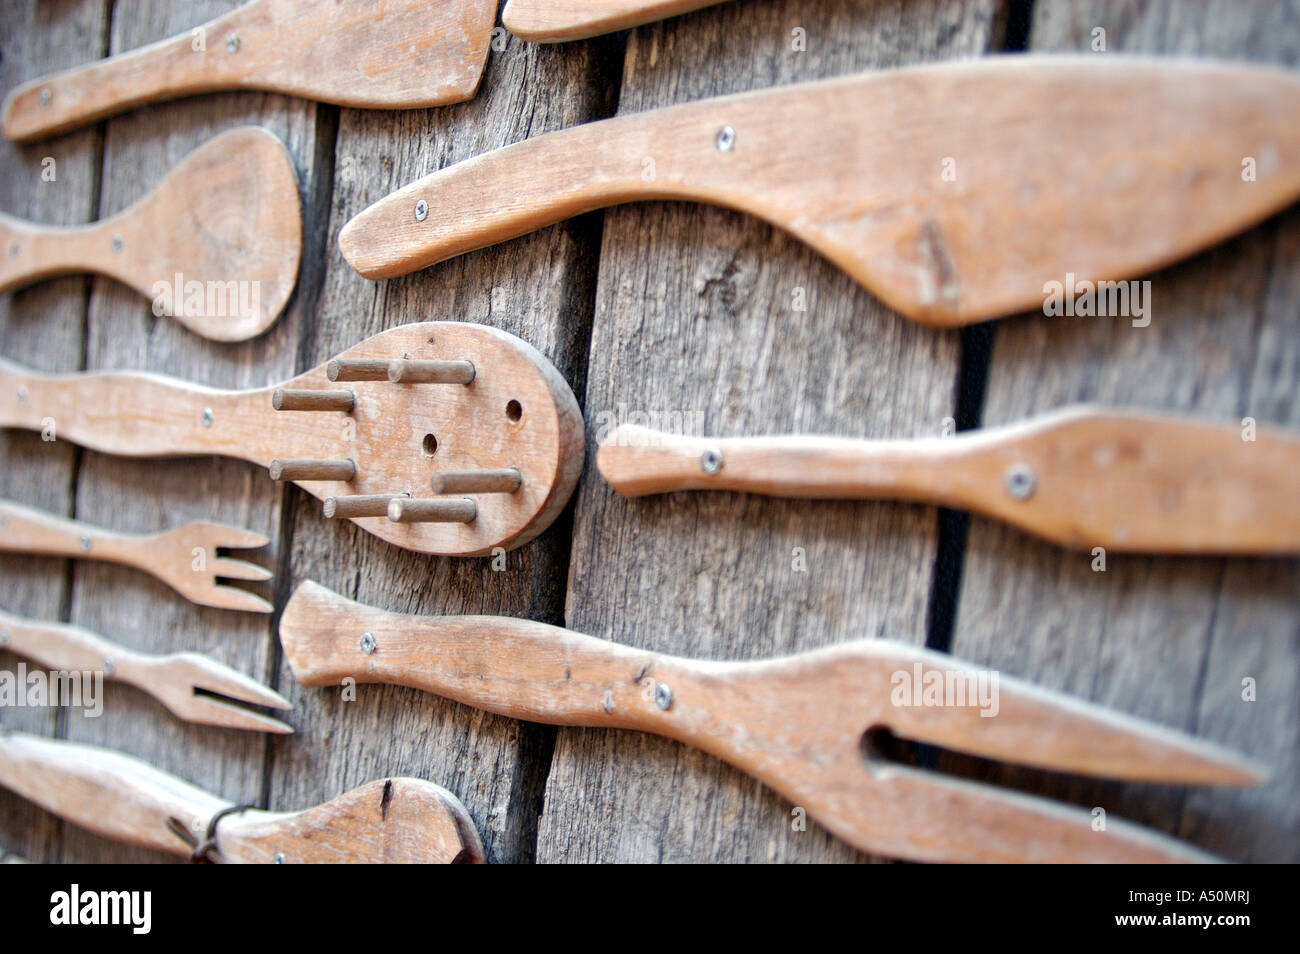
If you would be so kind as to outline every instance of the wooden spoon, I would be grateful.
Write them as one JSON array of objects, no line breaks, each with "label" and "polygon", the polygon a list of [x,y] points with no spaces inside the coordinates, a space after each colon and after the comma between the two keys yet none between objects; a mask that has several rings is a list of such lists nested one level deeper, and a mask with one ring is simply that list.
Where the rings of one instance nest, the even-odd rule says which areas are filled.
[{"label": "wooden spoon", "polygon": [[503,23],[510,32],[524,40],[539,42],[556,42],[581,39],[624,29],[686,13],[721,2],[721,0],[508,0],[502,16]]},{"label": "wooden spoon", "polygon": [[300,812],[272,812],[250,809],[223,816],[214,827],[211,820],[233,804],[134,758],[105,749],[0,729],[0,784],[77,826],[115,840],[180,855],[191,855],[194,840],[200,840],[211,825],[215,836],[210,860],[233,863],[418,863],[483,862],[480,839],[463,805],[452,793],[426,780],[396,777],[373,782]]},{"label": "wooden spoon", "polygon": [[200,336],[222,341],[240,341],[264,332],[283,310],[295,286],[302,250],[302,219],[297,177],[292,159],[280,140],[265,129],[249,126],[222,133],[186,157],[153,190],[130,207],[105,220],[85,226],[59,227],[36,225],[0,213],[0,293],[58,274],[90,271],[114,278],[152,299],[155,315],[171,315]]},{"label": "wooden spoon", "polygon": [[376,279],[397,276],[597,208],[643,199],[691,199],[744,210],[786,229],[834,262],[904,315],[937,327],[958,325],[1045,306],[1050,282],[1118,280],[1142,275],[1232,235],[1286,206],[1300,194],[1300,75],[1227,63],[1106,56],[1081,57],[1017,55],[860,75],[708,100],[608,119],[530,139],[450,166],[383,198],[349,222],[339,235],[342,254],[363,276]]},{"label": "wooden spoon", "polygon": [[391,109],[435,106],[470,99],[476,92],[486,60],[496,12],[496,0],[387,0],[379,5],[367,0],[254,0],[225,15],[172,38],[92,64],[31,81],[13,90],[4,101],[2,126],[5,137],[20,141],[39,139],[141,105],[188,95],[237,88],[277,92],[349,107]]}]

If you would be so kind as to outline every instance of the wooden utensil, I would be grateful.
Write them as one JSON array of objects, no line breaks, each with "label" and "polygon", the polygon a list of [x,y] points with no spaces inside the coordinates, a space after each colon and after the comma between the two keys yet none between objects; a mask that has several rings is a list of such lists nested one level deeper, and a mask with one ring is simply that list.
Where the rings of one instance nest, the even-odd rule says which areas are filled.
[{"label": "wooden utensil", "polygon": [[1160,553],[1233,553],[1280,554],[1300,552],[1300,508],[1297,504],[1297,475],[1300,471],[1300,435],[1264,429],[1248,434],[1239,426],[1150,413],[1077,407],[1012,425],[923,440],[863,440],[806,436],[713,439],[672,434],[623,424],[609,434],[596,455],[603,478],[619,493],[630,497],[681,490],[732,490],[784,497],[909,500],[978,512],[1070,548]]},{"label": "wooden utensil", "polygon": [[391,109],[435,106],[469,99],[475,94],[484,68],[496,12],[496,0],[452,0],[430,4],[427,0],[387,0],[378,6],[369,0],[253,0],[225,15],[172,38],[92,64],[33,80],[12,90],[4,100],[1,124],[6,137],[23,142],[46,137],[141,105],[199,93],[231,89],[254,89],[291,95],[354,108]]},{"label": "wooden utensil", "polygon": [[107,838],[178,855],[228,863],[479,863],[485,859],[473,822],[456,796],[431,782],[412,778],[392,778],[371,782],[316,807],[297,812],[237,811],[234,805],[130,756],[100,748],[0,729],[0,784],[73,824]]},{"label": "wooden utensil", "polygon": [[[280,621],[281,642],[294,675],[306,686],[336,685],[345,678],[419,688],[509,717],[553,724],[642,730],[672,738],[711,753],[761,780],[857,848],[885,855],[931,861],[1201,861],[1208,856],[1176,840],[1109,818],[1104,832],[1093,831],[1090,812],[891,761],[872,742],[884,728],[903,738],[1030,766],[1130,780],[1191,784],[1254,784],[1264,776],[1259,766],[1211,744],[901,643],[875,639],[763,662],[705,662],[658,655],[527,620],[480,616],[417,617],[362,606],[309,581],[298,586]],[[934,679],[969,688],[970,701],[926,704],[899,689],[905,680],[918,688]],[[988,708],[976,702],[976,687],[995,678]]]},{"label": "wooden utensil", "polygon": [[118,280],[153,300],[155,315],[171,315],[195,333],[217,341],[242,341],[264,332],[282,312],[295,286],[302,250],[302,221],[298,182],[291,157],[278,138],[259,127],[241,127],[218,136],[186,157],[150,192],[132,206],[107,219],[86,226],[58,227],[36,225],[0,213],[0,293],[60,274],[91,271]]},{"label": "wooden utensil", "polygon": [[686,13],[721,2],[721,0],[508,0],[502,15],[502,22],[509,31],[522,39],[537,42],[556,42],[581,39],[625,29]]},{"label": "wooden utensil", "polygon": [[78,627],[22,618],[0,609],[0,647],[57,671],[102,672],[105,678],[132,685],[158,700],[178,718],[198,724],[281,734],[294,731],[288,724],[239,705],[245,703],[286,710],[293,707],[283,696],[225,665],[197,653],[154,655],[136,652]]},{"label": "wooden utensil", "polygon": [[220,391],[151,375],[121,373],[37,374],[0,360],[0,426],[40,430],[47,418],[57,421],[58,436],[102,452],[138,457],[220,455],[240,458],[268,467],[274,480],[291,480],[324,501],[326,517],[345,518],[399,546],[427,553],[467,556],[520,546],[544,530],[565,506],[581,471],[585,447],[581,413],[568,385],[545,357],[517,337],[487,326],[455,322],[426,322],[390,329],[282,385],[244,391]]},{"label": "wooden utensil", "polygon": [[[1117,280],[1144,274],[1240,231],[1292,202],[1300,192],[1300,78],[1294,73],[1214,62],[1017,55],[889,71],[720,98],[595,122],[511,145],[435,172],[373,204],[347,224],[339,237],[343,255],[361,275],[375,279],[397,276],[593,209],[641,199],[692,199],[749,211],[805,241],[905,315],[931,325],[956,326],[1045,305],[1050,282]],[[1243,181],[1246,159],[1253,159],[1254,180]]]},{"label": "wooden utensil", "polygon": [[239,528],[209,522],[192,522],[161,533],[149,534],[123,534],[6,501],[0,501],[0,551],[61,557],[97,559],[127,565],[148,572],[195,604],[234,610],[271,613],[273,606],[260,596],[217,580],[266,581],[273,573],[259,565],[220,554],[231,549],[266,547],[270,541],[265,536]]}]

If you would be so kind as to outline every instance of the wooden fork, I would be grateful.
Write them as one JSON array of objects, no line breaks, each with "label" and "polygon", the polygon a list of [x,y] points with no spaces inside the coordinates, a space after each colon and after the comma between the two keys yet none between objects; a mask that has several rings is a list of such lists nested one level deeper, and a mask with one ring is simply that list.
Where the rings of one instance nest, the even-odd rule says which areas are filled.
[{"label": "wooden fork", "polygon": [[[481,616],[418,617],[390,613],[355,603],[312,582],[300,584],[281,617],[280,634],[287,661],[302,685],[335,685],[345,678],[415,687],[508,717],[564,725],[635,729],[673,738],[722,758],[770,786],[864,852],[929,861],[1081,861],[1178,862],[1210,860],[1203,852],[1170,838],[1112,819],[1100,833],[1081,809],[903,765],[882,757],[870,743],[883,726],[903,738],[1018,764],[1129,780],[1191,784],[1255,784],[1264,777],[1258,765],[1211,744],[965,664],[943,655],[887,640],[862,641],[764,662],[709,662],[662,656],[527,620]],[[903,679],[919,687],[934,679],[970,688],[969,704],[921,705],[911,693],[898,694]],[[992,685],[991,709],[974,704],[979,680]]]},{"label": "wooden fork", "polygon": [[[273,812],[251,809],[222,816],[213,831],[214,841],[203,854],[207,860],[231,863],[478,863],[484,860],[481,842],[469,816],[456,796],[431,782],[411,778],[390,778],[369,783],[313,808],[297,812]],[[104,837],[178,855],[191,855],[218,814],[233,808],[233,804],[131,757],[110,750],[0,729],[0,784],[75,825]]]},{"label": "wooden fork", "polygon": [[58,436],[106,453],[138,457],[220,455],[242,458],[267,467],[275,480],[291,480],[324,501],[327,518],[346,518],[394,544],[421,552],[463,556],[519,546],[543,531],[565,506],[584,462],[584,434],[580,410],[568,385],[545,357],[515,336],[486,326],[456,322],[427,322],[395,328],[372,337],[328,362],[280,386],[244,391],[221,391],[150,375],[125,373],[37,374],[0,360],[0,426],[40,430],[46,418],[56,420]]},{"label": "wooden fork", "polygon": [[131,566],[148,572],[196,604],[234,610],[270,613],[274,607],[265,599],[240,588],[219,583],[218,579],[268,581],[273,573],[259,565],[219,554],[222,550],[266,548],[269,538],[247,530],[209,522],[193,522],[156,534],[123,534],[6,501],[0,501],[0,551],[61,557],[97,559]]},{"label": "wooden fork", "polygon": [[923,440],[861,440],[807,436],[714,439],[673,434],[622,424],[605,438],[595,458],[602,476],[620,495],[633,496],[683,490],[736,490],[785,497],[909,500],[980,512],[1067,547],[1155,553],[1232,553],[1283,554],[1300,552],[1300,511],[1296,494],[1300,460],[1300,434],[1259,428],[1247,439],[1242,427],[1151,413],[1077,407],[1016,424]]},{"label": "wooden fork", "polygon": [[[1014,55],[880,72],[712,99],[603,120],[530,139],[439,170],[383,198],[348,222],[338,238],[343,255],[360,274],[376,279],[395,277],[597,208],[643,199],[683,199],[724,205],[758,216],[805,241],[905,316],[936,326],[955,326],[1045,306],[1051,283],[1112,281],[1145,274],[1238,232],[1293,202],[1300,192],[1300,74],[1215,62],[1107,56]],[[1254,159],[1255,178],[1243,182],[1245,159]]]},{"label": "wooden fork", "polygon": [[348,107],[390,109],[434,106],[469,99],[478,89],[496,16],[496,0],[387,0],[380,6],[366,0],[253,0],[225,15],[166,40],[95,63],[28,82],[11,91],[4,101],[1,121],[5,137],[23,142],[48,136],[145,104],[193,94],[228,89],[254,89],[288,94]]},{"label": "wooden fork", "polygon": [[0,647],[54,670],[100,672],[107,678],[130,684],[152,696],[182,720],[204,725],[281,734],[294,731],[290,725],[237,704],[243,702],[278,709],[293,708],[283,696],[225,665],[197,653],[154,655],[136,652],[75,626],[24,619],[0,609]]},{"label": "wooden fork", "polygon": [[290,156],[278,137],[259,127],[242,127],[218,136],[183,159],[153,190],[130,207],[105,220],[84,226],[58,227],[36,225],[0,213],[0,293],[62,273],[93,272],[117,279],[152,300],[155,315],[171,315],[196,334],[219,342],[249,339],[265,331],[285,307],[296,283],[302,248],[302,219],[297,176]]}]

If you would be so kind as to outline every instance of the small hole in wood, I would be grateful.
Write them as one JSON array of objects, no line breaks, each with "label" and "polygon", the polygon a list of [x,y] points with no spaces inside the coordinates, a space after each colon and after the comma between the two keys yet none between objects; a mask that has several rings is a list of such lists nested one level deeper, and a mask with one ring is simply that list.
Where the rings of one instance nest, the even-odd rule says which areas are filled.
[{"label": "small hole in wood", "polygon": [[506,415],[509,420],[513,422],[517,422],[521,419],[523,411],[522,406],[519,401],[512,399],[506,404]]},{"label": "small hole in wood", "polygon": [[438,442],[436,436],[431,433],[425,435],[422,443],[423,451],[426,456],[432,457],[436,453],[438,446]]}]

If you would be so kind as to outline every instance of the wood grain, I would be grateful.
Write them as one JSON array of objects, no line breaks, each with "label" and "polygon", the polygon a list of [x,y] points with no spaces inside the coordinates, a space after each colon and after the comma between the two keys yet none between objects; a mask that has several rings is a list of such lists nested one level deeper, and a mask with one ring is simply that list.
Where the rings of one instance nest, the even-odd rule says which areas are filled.
[{"label": "wood grain", "polygon": [[[386,0],[379,12],[369,0],[255,0],[207,23],[193,19],[175,36],[100,62],[32,80],[9,93],[3,105],[2,130],[9,139],[26,141],[51,135],[142,105],[182,96],[235,88],[253,89],[304,97],[336,105],[387,109],[431,106],[471,98],[478,86],[495,17],[495,0],[458,0],[433,4],[420,0]],[[188,18],[199,14],[190,4]]]},{"label": "wood grain", "polygon": [[[1104,572],[1094,570],[1095,556],[1062,553],[977,518],[972,525],[952,652],[998,668],[1012,667],[1037,682],[1233,745],[1275,767],[1272,783],[1247,793],[1108,787],[999,771],[991,777],[1147,822],[1236,861],[1295,861],[1300,840],[1300,801],[1296,796],[1300,747],[1300,563],[1290,561],[1108,557]],[[1300,293],[1300,218],[1291,210],[1234,241],[1151,278],[1152,322],[1145,328],[1095,318],[1053,319],[1031,316],[999,326],[989,376],[984,423],[999,424],[1078,400],[1127,405],[1296,427],[1297,297]],[[1036,4],[1030,45],[1039,50],[1087,50],[1103,28],[1109,51],[1208,55],[1297,66],[1293,37],[1300,24],[1300,3],[1064,2],[1041,0]],[[1256,680],[1258,702],[1244,701],[1245,679]]]},{"label": "wood grain", "polygon": [[[477,158],[407,185],[349,222],[338,238],[345,257],[367,278],[390,278],[595,208],[642,199],[691,199],[749,212],[800,238],[904,315],[938,327],[963,325],[1043,305],[1049,282],[1114,282],[1140,276],[1246,228],[1294,201],[1300,190],[1300,78],[1293,73],[1207,62],[1114,57],[998,57],[866,74],[697,102],[618,118],[541,137]],[[1242,183],[1242,156],[1257,156],[1257,181]],[[420,200],[439,212],[422,220],[410,212]]]},{"label": "wood grain", "polygon": [[672,434],[629,425],[617,427],[600,447],[596,461],[602,477],[620,494],[633,496],[691,489],[732,490],[780,497],[908,500],[981,513],[1067,547],[1090,551],[1098,545],[1119,552],[1300,554],[1300,503],[1293,495],[1300,466],[1300,433],[1266,429],[1247,432],[1239,425],[1147,413],[1075,407],[1001,427],[914,441],[865,441],[813,436],[714,438]]},{"label": "wood grain", "polygon": [[[101,155],[100,136],[96,131],[85,131],[36,148],[21,148],[0,140],[0,210],[29,219],[72,227],[95,219]],[[6,4],[0,20],[0,87],[7,89],[40,72],[69,66],[107,53],[107,4],[102,0],[75,0],[57,5],[40,0],[17,0]],[[89,280],[83,277],[64,277],[0,297],[0,352],[31,366],[47,370],[76,369],[82,361]],[[73,512],[77,452],[71,445],[45,443],[38,434],[0,431],[0,490],[4,497],[65,515]],[[56,620],[65,618],[70,597],[69,564],[61,560],[0,555],[0,606],[35,617]],[[21,799],[0,791],[0,846],[30,859],[45,860],[58,857],[61,822]],[[50,709],[12,709],[2,713],[5,726],[46,734],[54,734],[60,714]],[[14,671],[20,658],[0,650],[0,669]]]},{"label": "wood grain", "polygon": [[279,316],[290,296],[297,278],[302,246],[301,204],[292,159],[276,137],[261,128],[249,127],[225,132],[186,157],[146,197],[109,218],[89,226],[59,228],[29,223],[0,213],[0,292],[56,275],[85,270],[115,278],[151,300],[156,314],[172,315],[197,334],[219,341],[239,341],[261,334]]},{"label": "wood grain", "polygon": [[[958,340],[902,321],[806,247],[757,220],[708,206],[664,203],[607,211],[585,409],[592,447],[618,422],[644,423],[710,432],[821,431],[863,437],[938,435],[953,407]],[[829,504],[813,512],[800,503],[716,495],[625,501],[601,482],[590,459],[579,489],[565,625],[574,630],[654,652],[723,660],[760,658],[881,635],[920,641],[936,550],[936,512],[915,506]],[[863,858],[811,820],[803,828],[796,807],[744,774],[692,749],[657,738],[589,729],[560,729],[547,791],[537,856],[544,861],[843,861]],[[625,113],[770,85],[981,52],[992,39],[994,4],[909,1],[905,3],[785,2],[724,5],[692,17],[638,29],[630,35],[619,107]],[[791,49],[792,29],[806,28],[807,50]]]},{"label": "wood grain", "polygon": [[536,42],[556,42],[587,38],[679,15],[714,4],[720,0],[508,0],[501,16],[504,26],[521,39]]}]

